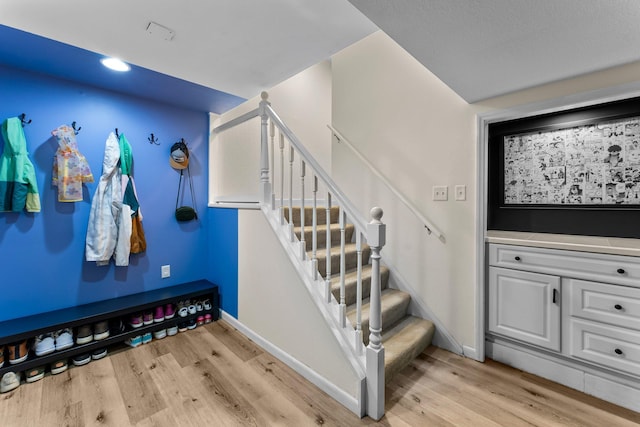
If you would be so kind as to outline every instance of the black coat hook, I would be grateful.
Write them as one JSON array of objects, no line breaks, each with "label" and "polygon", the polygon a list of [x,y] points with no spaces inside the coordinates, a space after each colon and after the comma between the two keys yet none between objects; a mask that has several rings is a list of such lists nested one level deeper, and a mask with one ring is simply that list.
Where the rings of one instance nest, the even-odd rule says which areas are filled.
[{"label": "black coat hook", "polygon": [[118,139],[119,139],[119,135],[118,128],[115,128],[115,134]]},{"label": "black coat hook", "polygon": [[21,121],[22,127],[24,127],[32,122],[32,121],[30,118],[27,122],[26,118],[26,114],[24,113],[22,113],[19,117]]},{"label": "black coat hook", "polygon": [[158,143],[158,138],[155,137],[153,133],[152,134],[151,132],[150,137],[148,137],[148,140],[150,144],[160,145],[159,141]]},{"label": "black coat hook", "polygon": [[72,127],[74,130],[74,134],[76,135],[80,132],[81,128],[79,125],[76,129],[76,123],[74,120],[72,123]]}]

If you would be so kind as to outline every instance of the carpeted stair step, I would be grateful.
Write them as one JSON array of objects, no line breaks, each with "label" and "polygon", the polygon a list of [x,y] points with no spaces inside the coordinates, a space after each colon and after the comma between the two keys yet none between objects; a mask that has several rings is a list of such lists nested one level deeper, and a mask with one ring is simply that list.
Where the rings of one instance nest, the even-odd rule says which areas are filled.
[{"label": "carpeted stair step", "polygon": [[[381,292],[382,331],[384,331],[397,323],[407,315],[407,311],[411,298],[409,294],[395,289],[391,289],[387,288]],[[361,324],[364,344],[368,346],[369,338],[369,325],[370,303],[369,299],[363,301],[361,316]],[[347,316],[355,328],[356,323],[356,307],[354,303],[353,305],[347,308]]]},{"label": "carpeted stair step", "polygon": [[435,331],[435,325],[430,321],[412,316],[408,316],[388,330],[383,329],[382,340],[385,350],[385,383],[389,382],[395,374],[404,368],[430,345]]},{"label": "carpeted stair step", "polygon": [[[345,272],[357,268],[357,260],[356,243],[347,243],[345,246]],[[340,245],[331,248],[331,271],[332,275],[338,273],[340,268]],[[324,249],[318,249],[316,253],[318,261],[318,271],[323,278],[326,271],[326,248]],[[369,263],[370,248],[367,244],[362,244],[362,262],[363,266]],[[312,253],[307,251],[308,258],[312,259]]]},{"label": "carpeted stair step", "polygon": [[[348,307],[356,302],[357,282],[357,269],[345,273],[345,302]],[[370,293],[371,271],[371,265],[367,264],[362,266],[362,298],[364,299],[368,298]],[[331,290],[335,298],[339,301],[340,295],[340,273],[332,275],[331,280]],[[389,269],[384,266],[380,266],[381,285],[381,289],[386,289],[387,287],[389,275]]]},{"label": "carpeted stair step", "polygon": [[[317,249],[326,248],[326,224],[317,225]],[[341,237],[341,232],[339,224],[330,224],[330,228],[332,247],[339,246]],[[305,239],[307,251],[311,251],[313,242],[312,239],[313,233],[312,226],[306,223],[305,228]],[[345,224],[345,242],[351,242],[355,226],[352,224]],[[301,227],[297,227],[294,227],[294,232],[300,241]]]},{"label": "carpeted stair step", "polygon": [[[317,224],[326,224],[326,207],[316,207],[317,219]],[[330,223],[338,223],[340,208],[334,205],[330,210]],[[294,226],[300,226],[300,214],[301,210],[300,207],[292,207],[292,214]],[[309,225],[312,224],[312,220],[313,208],[311,207],[305,206],[305,225]],[[287,205],[283,208],[285,221],[289,222],[289,210]]]}]

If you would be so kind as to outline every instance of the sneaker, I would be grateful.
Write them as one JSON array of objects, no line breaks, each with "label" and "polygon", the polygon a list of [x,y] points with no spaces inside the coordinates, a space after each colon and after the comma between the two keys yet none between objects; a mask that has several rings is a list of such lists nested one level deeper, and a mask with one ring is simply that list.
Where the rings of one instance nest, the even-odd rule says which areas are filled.
[{"label": "sneaker", "polygon": [[143,325],[143,318],[142,314],[139,313],[137,314],[132,315],[129,324],[130,324],[132,328],[137,328]]},{"label": "sneaker", "polygon": [[39,367],[33,368],[27,371],[26,372],[25,377],[26,375],[26,381],[27,383],[31,383],[39,380],[43,378],[45,373],[45,369],[44,365]]},{"label": "sneaker", "polygon": [[188,308],[188,313],[191,314],[196,314],[197,310],[196,305],[189,305]]},{"label": "sneaker", "polygon": [[188,327],[188,326],[187,322],[182,322],[178,324],[178,330],[179,332],[183,332],[187,331]]},{"label": "sneaker", "polygon": [[208,311],[212,309],[212,307],[211,303],[209,299],[206,299],[203,303],[203,305],[204,309]]},{"label": "sneaker", "polygon": [[186,317],[188,314],[188,308],[185,306],[184,306],[180,308],[179,307],[178,314],[181,317]]},{"label": "sneaker", "polygon": [[112,336],[116,336],[121,334],[125,332],[126,328],[124,322],[120,319],[112,319],[109,323],[110,335]]},{"label": "sneaker", "polygon": [[0,393],[5,393],[15,389],[20,385],[20,373],[8,372],[5,373],[0,381]]},{"label": "sneaker", "polygon": [[152,341],[152,333],[150,332],[146,332],[142,337],[142,344],[146,344]]},{"label": "sneaker", "polygon": [[74,343],[72,330],[69,328],[64,328],[66,329],[59,330],[54,334],[55,344],[55,350],[58,351],[66,349],[72,347]]},{"label": "sneaker", "polygon": [[204,308],[203,305],[202,301],[197,301],[195,305],[198,312],[203,311]]},{"label": "sneaker", "polygon": [[103,348],[102,348],[94,350],[92,354],[91,353],[91,357],[93,360],[97,360],[102,358],[106,356],[107,354],[107,348],[105,347]]},{"label": "sneaker", "polygon": [[162,339],[166,337],[167,336],[167,332],[166,329],[160,329],[162,330],[155,331],[153,334],[154,338],[157,339]]},{"label": "sneaker", "polygon": [[15,343],[8,345],[9,351],[9,364],[16,364],[22,362],[27,359],[28,355],[27,340],[20,341],[22,342]]},{"label": "sneaker", "polygon": [[87,364],[91,361],[91,353],[85,353],[83,354],[77,355],[72,358],[72,361],[75,366],[81,366]]},{"label": "sneaker", "polygon": [[178,327],[179,326],[175,325],[168,328],[167,329],[167,335],[170,336],[176,335],[178,332]]},{"label": "sneaker", "polygon": [[102,321],[95,324],[93,329],[94,329],[93,339],[96,340],[102,340],[108,338],[110,334],[109,328],[108,321]]},{"label": "sneaker", "polygon": [[143,313],[143,324],[145,325],[149,325],[153,323],[154,321],[154,316],[152,312],[151,311],[147,311]]},{"label": "sneaker", "polygon": [[68,366],[68,362],[67,359],[62,359],[51,364],[50,368],[51,374],[55,375],[63,372],[67,370]]},{"label": "sneaker", "polygon": [[36,356],[41,356],[52,353],[56,350],[54,338],[52,333],[48,333],[44,334],[38,335],[35,339],[33,346]]},{"label": "sneaker", "polygon": [[193,318],[189,320],[187,327],[190,331],[191,330],[195,328],[196,328],[197,324],[196,319],[193,319]]},{"label": "sneaker", "polygon": [[174,317],[175,313],[175,309],[173,304],[169,303],[168,305],[167,303],[164,309],[164,316],[166,320],[171,319]]},{"label": "sneaker", "polygon": [[132,337],[126,340],[125,339],[125,344],[126,344],[132,347],[136,347],[142,344],[142,336],[138,335],[139,336]]},{"label": "sneaker", "polygon": [[205,324],[211,323],[212,321],[212,315],[208,313],[204,316]]},{"label": "sneaker", "polygon": [[76,343],[79,344],[86,344],[92,341],[93,339],[93,334],[92,330],[91,325],[83,325],[78,328],[76,335]]},{"label": "sneaker", "polygon": [[205,323],[205,319],[204,316],[201,315],[197,317],[197,325],[200,326],[204,324]]},{"label": "sneaker", "polygon": [[163,307],[162,306],[158,306],[155,310],[155,314],[153,320],[155,323],[159,323],[165,320],[165,316]]},{"label": "sneaker", "polygon": [[2,346],[0,346],[0,369],[4,364],[4,347]]}]

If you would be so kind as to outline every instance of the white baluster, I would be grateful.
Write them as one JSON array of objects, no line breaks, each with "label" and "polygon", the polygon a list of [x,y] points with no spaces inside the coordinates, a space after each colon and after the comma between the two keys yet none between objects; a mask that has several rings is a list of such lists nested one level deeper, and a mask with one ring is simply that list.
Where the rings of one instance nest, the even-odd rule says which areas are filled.
[{"label": "white baluster", "polygon": [[318,269],[317,250],[317,199],[318,183],[318,179],[315,174],[313,177],[313,202],[312,225],[312,271],[313,279],[317,281],[318,274],[317,267]]},{"label": "white baluster", "polygon": [[345,280],[346,258],[346,250],[345,248],[346,244],[345,231],[346,215],[341,206],[339,215],[340,239],[340,301],[339,305],[340,321],[342,327],[346,327],[346,314],[345,291]]},{"label": "white baluster", "polygon": [[325,269],[326,273],[325,278],[326,302],[330,303],[331,299],[331,232],[330,228],[331,200],[331,194],[327,193],[326,220],[326,262]]},{"label": "white baluster", "polygon": [[372,271],[370,297],[369,342],[366,350],[367,394],[367,414],[372,418],[377,420],[381,418],[384,413],[385,390],[384,361],[384,347],[381,340],[382,327],[381,310],[380,252],[385,243],[386,227],[380,220],[383,214],[382,208],[375,207],[370,210],[372,219],[367,226],[367,240],[371,250],[371,257]]},{"label": "white baluster", "polygon": [[280,224],[283,225],[284,223],[284,182],[285,178],[284,173],[284,134],[281,132],[279,132],[279,137],[280,159]]},{"label": "white baluster", "polygon": [[362,354],[363,345],[362,330],[362,234],[358,231],[356,235],[357,268],[357,278],[356,301],[356,327],[355,348],[358,354]]},{"label": "white baluster", "polygon": [[[270,161],[270,176],[271,188],[274,189],[275,187],[275,169],[274,165],[275,159],[274,142],[275,130],[275,126],[273,120],[269,120],[270,128],[270,154],[271,152]],[[275,209],[275,194],[272,190],[271,199],[271,210]]]},{"label": "white baluster", "polygon": [[293,170],[294,150],[292,145],[290,143],[289,158],[289,218],[289,237],[291,242],[295,241],[294,227],[293,214]]},{"label": "white baluster", "polygon": [[267,126],[268,116],[266,106],[271,104],[267,101],[268,97],[268,93],[263,91],[261,94],[262,101],[260,101],[259,105],[261,121],[261,144],[260,167],[260,171],[261,203],[269,203],[272,197],[271,190],[271,184],[269,181],[269,163],[268,140],[268,133]]},{"label": "white baluster", "polygon": [[305,161],[301,158],[300,172],[301,182],[301,196],[300,219],[301,230],[300,243],[300,257],[303,262],[306,258],[306,250],[305,227],[305,192],[304,183],[306,170],[306,166]]}]

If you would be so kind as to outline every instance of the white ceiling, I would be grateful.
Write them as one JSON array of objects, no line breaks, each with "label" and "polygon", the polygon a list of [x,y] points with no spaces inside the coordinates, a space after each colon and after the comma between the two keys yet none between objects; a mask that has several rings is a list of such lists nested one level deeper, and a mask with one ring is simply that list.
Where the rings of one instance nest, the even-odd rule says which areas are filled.
[{"label": "white ceiling", "polygon": [[[381,28],[469,103],[526,88],[640,60],[640,0],[289,0],[121,0],[99,1],[75,0],[0,0],[0,24],[9,26],[106,55],[118,56],[132,64],[245,98],[250,98],[318,62]],[[151,36],[145,31],[150,20],[175,30],[175,38],[169,42]]]}]

